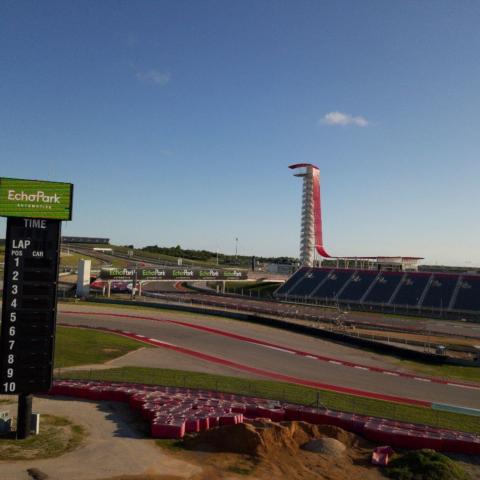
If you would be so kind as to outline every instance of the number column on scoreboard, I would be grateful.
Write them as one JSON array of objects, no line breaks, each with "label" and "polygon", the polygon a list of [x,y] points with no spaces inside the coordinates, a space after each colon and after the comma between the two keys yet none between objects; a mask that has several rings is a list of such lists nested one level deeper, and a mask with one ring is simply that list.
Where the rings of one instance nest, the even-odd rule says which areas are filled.
[{"label": "number column on scoreboard", "polygon": [[60,221],[56,220],[17,218],[8,218],[5,258],[4,287],[0,352],[0,392],[10,394],[46,392],[50,387],[52,379],[55,327],[56,321],[56,299],[59,253],[60,229]]}]

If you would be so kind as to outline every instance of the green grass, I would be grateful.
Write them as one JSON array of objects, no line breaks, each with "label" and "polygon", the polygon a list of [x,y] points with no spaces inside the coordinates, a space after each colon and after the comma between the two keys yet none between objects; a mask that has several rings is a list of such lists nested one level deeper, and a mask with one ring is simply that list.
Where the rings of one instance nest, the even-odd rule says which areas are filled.
[{"label": "green grass", "polygon": [[174,439],[156,439],[155,441],[156,445],[162,448],[172,451],[177,451],[184,450],[184,444],[182,440]]},{"label": "green grass", "polygon": [[394,457],[385,470],[387,476],[396,480],[469,480],[471,477],[464,471],[462,467],[446,456],[432,450],[422,449],[424,450],[411,451],[404,454]]},{"label": "green grass", "polygon": [[250,380],[233,377],[165,369],[129,367],[115,369],[88,371],[65,372],[61,378],[89,379],[134,382],[149,384],[195,388],[199,388],[274,399],[298,404],[314,406],[318,404],[337,410],[387,418],[408,422],[418,423],[469,432],[480,433],[480,417],[475,417],[447,412],[443,412],[414,406],[391,403],[383,401],[352,396],[285,383],[265,380]]},{"label": "green grass", "polygon": [[60,267],[71,267],[76,268],[80,259],[91,260],[92,264],[92,268],[97,268],[101,266],[103,262],[96,258],[90,257],[85,254],[76,253],[71,251],[69,255],[64,255],[62,250],[62,254],[60,258]]},{"label": "green grass", "polygon": [[[167,313],[184,316],[189,316],[198,318],[200,316],[209,316],[209,318],[221,318],[217,316],[208,315],[208,310],[201,314],[185,311],[159,307],[158,304],[152,302],[150,307],[149,304],[143,305],[137,305],[133,302],[130,304],[117,303],[117,300],[105,298],[104,302],[100,297],[100,302],[94,299],[85,301],[77,299],[67,298],[63,299],[59,297],[59,303],[81,305],[79,306],[100,307],[111,310],[112,308],[116,308],[145,313],[146,316],[155,312]],[[225,320],[233,320],[226,317],[221,317]]]},{"label": "green grass", "polygon": [[55,367],[60,368],[81,365],[104,363],[107,361],[120,356],[144,346],[142,343],[123,337],[93,330],[67,327],[57,327],[55,359]]},{"label": "green grass", "polygon": [[257,297],[258,296],[263,297],[267,297],[271,295],[281,284],[279,282],[261,281],[240,281],[238,282],[226,282],[226,291],[244,295],[247,296]]},{"label": "green grass", "polygon": [[0,460],[6,460],[10,461],[15,460],[30,459],[49,458],[59,456],[67,452],[72,450],[81,444],[86,436],[86,432],[83,427],[74,424],[65,418],[50,415],[42,414],[40,425],[40,433],[23,440],[9,439],[0,439]]},{"label": "green grass", "polygon": [[[177,264],[179,258],[174,256],[159,253],[151,252],[139,249],[133,249],[134,255],[140,257],[149,258],[153,260],[162,260],[170,262]],[[185,264],[188,264],[202,266],[216,267],[216,258],[207,261],[188,259],[182,257]],[[112,245],[109,245],[116,253],[127,254],[130,249],[128,247]]]},{"label": "green grass", "polygon": [[430,365],[407,360],[400,360],[396,359],[397,366],[427,375],[455,379],[460,379],[475,382],[480,382],[480,365],[477,367],[473,367],[450,365]]}]

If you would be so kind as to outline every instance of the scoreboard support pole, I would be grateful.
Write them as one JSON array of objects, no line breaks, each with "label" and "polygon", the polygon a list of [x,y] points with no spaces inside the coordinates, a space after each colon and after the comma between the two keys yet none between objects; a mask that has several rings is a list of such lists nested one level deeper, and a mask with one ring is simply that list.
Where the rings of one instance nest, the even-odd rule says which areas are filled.
[{"label": "scoreboard support pole", "polygon": [[20,394],[18,398],[17,426],[16,439],[25,439],[29,437],[31,432],[32,403],[33,397],[31,394]]}]

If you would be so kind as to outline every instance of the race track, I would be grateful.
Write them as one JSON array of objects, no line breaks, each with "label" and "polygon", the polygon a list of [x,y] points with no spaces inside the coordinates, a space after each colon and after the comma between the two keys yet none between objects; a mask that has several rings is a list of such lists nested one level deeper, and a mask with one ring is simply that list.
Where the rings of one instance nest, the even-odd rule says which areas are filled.
[{"label": "race track", "polygon": [[[459,384],[437,383],[421,377],[409,377],[390,373],[397,367],[386,357],[321,340],[268,327],[222,318],[154,310],[139,310],[60,304],[58,319],[62,324],[109,328],[132,332],[191,351],[281,375],[386,395],[405,397],[415,400],[444,403],[453,405],[480,409],[480,389]],[[293,353],[294,349],[331,359],[323,360]],[[190,358],[192,365],[199,361],[194,355],[185,354],[185,359]],[[151,367],[163,367],[154,361],[153,355]],[[378,367],[387,371],[373,371],[368,367]],[[211,327],[221,332],[208,331]]]}]

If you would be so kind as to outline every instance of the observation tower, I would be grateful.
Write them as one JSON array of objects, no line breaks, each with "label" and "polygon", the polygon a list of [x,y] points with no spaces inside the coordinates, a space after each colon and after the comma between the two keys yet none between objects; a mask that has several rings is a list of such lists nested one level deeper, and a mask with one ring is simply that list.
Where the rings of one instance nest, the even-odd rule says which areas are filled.
[{"label": "observation tower", "polygon": [[408,256],[333,256],[326,252],[323,242],[322,221],[320,195],[320,173],[318,167],[312,164],[302,163],[289,165],[291,170],[299,170],[294,175],[303,179],[303,192],[301,222],[300,251],[300,261],[302,265],[312,267],[316,251],[320,257],[335,260],[337,268],[341,266],[348,268],[350,267],[366,269],[416,271],[418,267],[418,263],[424,257]]},{"label": "observation tower", "polygon": [[303,266],[313,266],[316,244],[316,240],[322,235],[321,230],[320,190],[319,189],[319,169],[315,165],[303,163],[290,165],[289,168],[295,170],[299,169],[301,170],[293,175],[303,178],[303,194],[301,220],[300,253],[300,261]]}]

